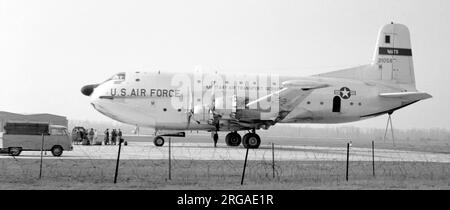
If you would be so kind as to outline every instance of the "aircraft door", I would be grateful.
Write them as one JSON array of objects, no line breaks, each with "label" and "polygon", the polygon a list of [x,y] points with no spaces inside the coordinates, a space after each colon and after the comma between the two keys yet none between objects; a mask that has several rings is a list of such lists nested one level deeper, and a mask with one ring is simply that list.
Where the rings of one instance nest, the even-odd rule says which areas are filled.
[{"label": "aircraft door", "polygon": [[341,112],[341,98],[339,96],[335,96],[333,99],[333,103],[332,112],[337,112],[337,113]]}]

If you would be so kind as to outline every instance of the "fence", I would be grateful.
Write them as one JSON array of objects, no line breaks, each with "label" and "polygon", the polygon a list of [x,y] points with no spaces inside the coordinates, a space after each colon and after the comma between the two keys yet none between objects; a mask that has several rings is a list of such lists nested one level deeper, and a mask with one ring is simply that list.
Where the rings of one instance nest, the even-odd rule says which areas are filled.
[{"label": "fence", "polygon": [[[129,146],[122,147],[123,155],[127,154],[128,158],[120,160],[119,171],[117,182],[121,187],[125,184],[138,188],[176,188],[180,186],[188,186],[196,188],[239,188],[242,180],[242,175],[246,150],[242,147],[234,148],[222,148],[214,149],[211,145],[207,148],[202,148],[215,158],[211,160],[189,158],[198,154],[199,148],[175,142],[171,144],[171,153],[169,157],[167,145],[163,147],[156,147],[149,143],[145,146],[137,149],[136,154],[129,154]],[[346,178],[346,144],[339,148],[325,149],[314,147],[298,147],[274,145],[270,143],[261,145],[259,150],[248,150],[248,161],[246,166],[244,186],[254,188],[272,189],[275,185],[282,189],[295,189],[307,187],[347,185]],[[441,163],[433,162],[432,158],[423,154],[422,161],[410,161],[409,153],[400,151],[388,153],[398,161],[386,161],[386,151],[382,150],[383,154],[378,154],[378,149],[373,153],[371,148],[361,149],[355,142],[349,150],[348,178],[350,183],[364,184],[369,187],[388,186],[392,184],[403,186],[405,182],[414,185],[422,183],[431,183],[438,186],[448,186],[450,179],[450,168],[448,163]],[[79,183],[88,188],[100,185],[108,185],[113,183],[116,159],[100,159],[93,154],[85,151],[85,159],[76,159],[44,157],[42,169],[42,181],[57,183]],[[39,167],[39,159],[30,159],[25,155],[14,159],[8,156],[0,158],[0,183],[28,183],[38,181]],[[111,156],[116,156],[118,147],[109,145]],[[376,170],[376,178],[373,173],[374,165]],[[96,148],[80,146],[80,148]],[[176,153],[182,149],[184,153]]]}]

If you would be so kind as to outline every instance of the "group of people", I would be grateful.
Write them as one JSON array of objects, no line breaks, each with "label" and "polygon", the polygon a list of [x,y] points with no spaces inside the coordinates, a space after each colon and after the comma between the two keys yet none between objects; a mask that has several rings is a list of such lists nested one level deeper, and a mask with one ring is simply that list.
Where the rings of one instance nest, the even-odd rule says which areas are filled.
[{"label": "group of people", "polygon": [[109,129],[106,129],[104,133],[105,134],[104,141],[104,145],[116,145],[117,143],[117,139],[119,139],[119,141],[123,141],[122,134],[122,132],[119,128],[118,131],[115,129],[113,129],[110,133]]},{"label": "group of people", "polygon": [[86,130],[83,128],[75,128],[73,131],[72,138],[73,142],[77,143],[75,144],[82,143],[82,145],[88,145],[95,144],[95,140],[97,139],[97,132],[95,129],[91,128],[87,130]]}]

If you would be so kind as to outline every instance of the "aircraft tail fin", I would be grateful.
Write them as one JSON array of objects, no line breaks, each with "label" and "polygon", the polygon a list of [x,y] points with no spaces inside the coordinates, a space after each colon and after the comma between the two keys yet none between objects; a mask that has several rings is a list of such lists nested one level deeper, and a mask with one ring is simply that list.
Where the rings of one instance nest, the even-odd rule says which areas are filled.
[{"label": "aircraft tail fin", "polygon": [[380,80],[390,80],[400,84],[407,84],[415,86],[414,68],[413,64],[411,43],[410,38],[410,33],[408,29],[405,25],[392,23],[382,27],[379,33],[377,44],[372,62],[373,65],[376,65],[380,74]]},{"label": "aircraft tail fin", "polygon": [[358,67],[325,73],[317,75],[318,76],[354,79],[363,80],[372,80],[401,85],[409,90],[415,90],[415,81],[414,70],[410,37],[410,33],[408,29],[405,25],[392,23],[384,26],[380,29],[373,59],[371,64]]}]

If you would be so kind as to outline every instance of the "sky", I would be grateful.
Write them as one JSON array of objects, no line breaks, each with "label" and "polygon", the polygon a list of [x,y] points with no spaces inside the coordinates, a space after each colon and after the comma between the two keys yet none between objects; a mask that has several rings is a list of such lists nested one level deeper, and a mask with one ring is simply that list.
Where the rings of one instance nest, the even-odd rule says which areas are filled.
[{"label": "sky", "polygon": [[[450,114],[450,0],[398,0],[394,1],[352,0],[314,0],[310,1],[292,0],[163,0],[159,1],[65,0],[42,0],[38,1],[0,0],[0,110],[21,113],[51,113],[66,116],[70,119],[104,121],[112,121],[93,109],[89,103],[89,98],[81,94],[80,90],[83,85],[101,82],[118,72],[127,71],[165,71],[192,72],[197,65],[214,66],[222,72],[275,73],[306,76],[363,64],[371,62],[379,28],[392,21],[406,25],[410,28],[417,89],[433,94],[432,99],[420,102],[395,112],[393,116],[394,127],[403,129],[418,128],[439,128],[450,129],[448,121]],[[369,120],[346,124],[352,126],[382,128],[386,125],[387,115]]]}]

